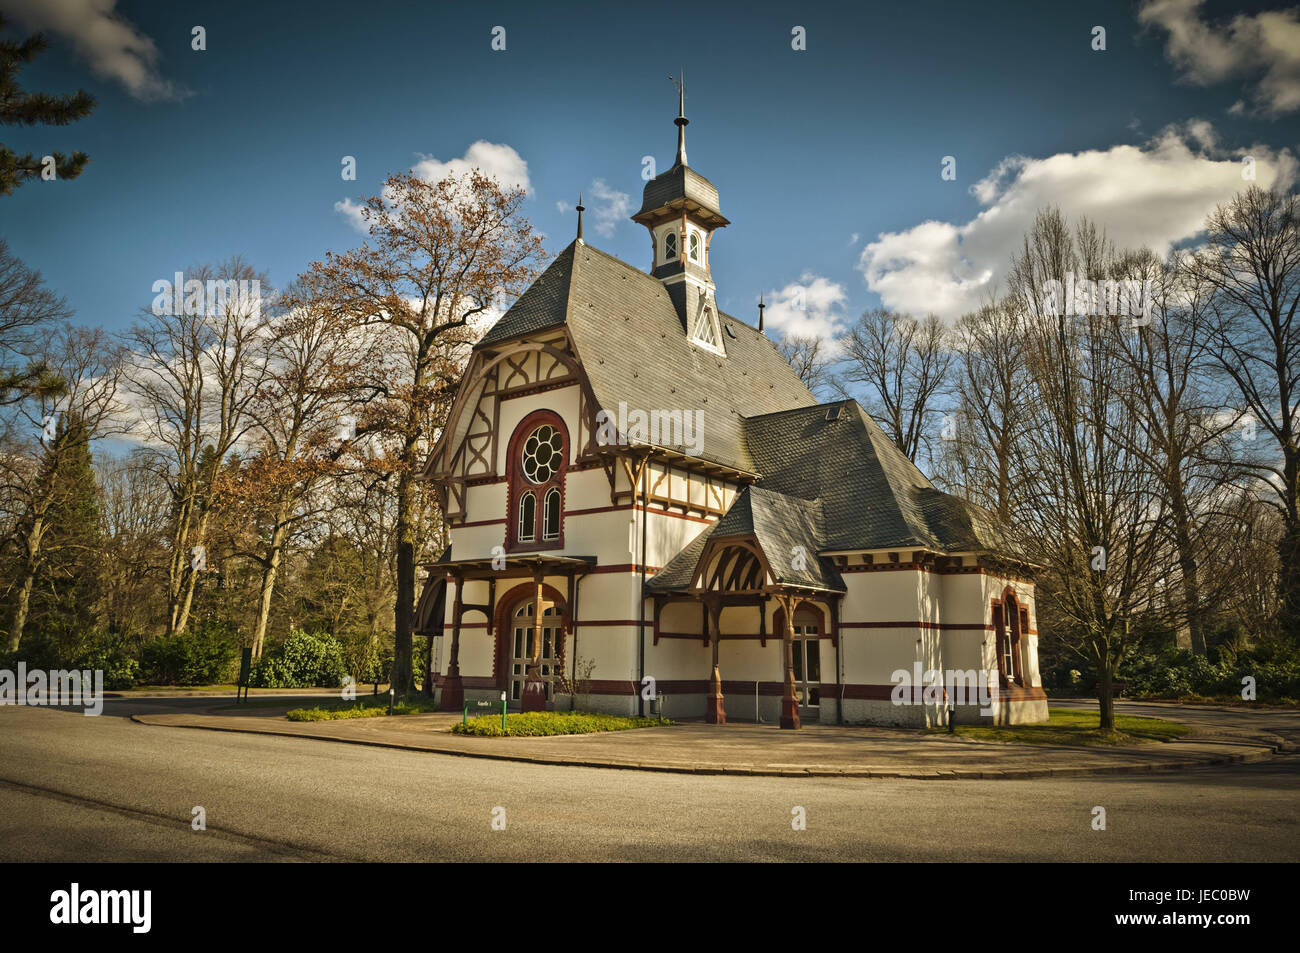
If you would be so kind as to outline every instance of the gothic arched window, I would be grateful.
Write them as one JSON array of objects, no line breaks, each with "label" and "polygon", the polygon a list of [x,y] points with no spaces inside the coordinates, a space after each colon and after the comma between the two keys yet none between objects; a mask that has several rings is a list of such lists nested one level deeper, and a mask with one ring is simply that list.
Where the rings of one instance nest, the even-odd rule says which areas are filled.
[{"label": "gothic arched window", "polygon": [[700,258],[700,238],[697,232],[689,234],[689,254],[691,259],[698,261]]},{"label": "gothic arched window", "polygon": [[544,506],[543,539],[548,541],[558,539],[560,531],[560,518],[561,496],[558,487],[550,489],[546,494]]},{"label": "gothic arched window", "polygon": [[568,446],[567,431],[561,418],[552,412],[541,410],[528,415],[518,424],[509,442],[507,466],[509,518],[507,522],[507,549],[547,549],[562,547],[564,474],[567,466]]},{"label": "gothic arched window", "polygon": [[667,261],[677,258],[678,251],[677,246],[678,242],[675,232],[668,232],[664,239],[664,260]]},{"label": "gothic arched window", "polygon": [[518,509],[519,514],[517,538],[521,542],[529,542],[535,540],[536,530],[536,495],[530,491],[526,491],[521,497]]}]

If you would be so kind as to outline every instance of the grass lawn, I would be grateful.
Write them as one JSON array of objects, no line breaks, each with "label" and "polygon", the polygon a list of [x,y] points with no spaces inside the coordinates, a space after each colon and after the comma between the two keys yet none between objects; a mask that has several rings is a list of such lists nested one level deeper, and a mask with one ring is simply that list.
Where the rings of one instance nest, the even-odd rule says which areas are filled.
[{"label": "grass lawn", "polygon": [[508,714],[503,732],[500,716],[485,715],[469,719],[467,723],[456,723],[451,729],[455,733],[479,736],[502,737],[569,735],[671,725],[671,720],[645,717],[629,717],[581,712],[528,712]]},{"label": "grass lawn", "polygon": [[[1001,726],[961,725],[956,726],[956,735],[977,740],[1029,744],[1088,746],[1099,745],[1128,745],[1177,740],[1193,731],[1189,726],[1155,718],[1115,715],[1115,733],[1107,737],[1099,731],[1099,715],[1095,712],[1055,709],[1049,709],[1049,722],[1041,724]],[[947,728],[933,728],[929,733],[945,733]]]},{"label": "grass lawn", "polygon": [[[388,695],[360,695],[354,700],[340,699],[309,708],[290,709],[286,716],[290,721],[310,722],[357,718],[379,717],[387,715]],[[394,703],[393,715],[402,715],[429,712],[438,710],[432,699],[417,697]]]},{"label": "grass lawn", "polygon": [[179,685],[157,685],[137,684],[128,688],[114,690],[120,692],[190,692],[201,693],[205,692],[222,693],[232,693],[237,690],[237,686],[233,684]]}]

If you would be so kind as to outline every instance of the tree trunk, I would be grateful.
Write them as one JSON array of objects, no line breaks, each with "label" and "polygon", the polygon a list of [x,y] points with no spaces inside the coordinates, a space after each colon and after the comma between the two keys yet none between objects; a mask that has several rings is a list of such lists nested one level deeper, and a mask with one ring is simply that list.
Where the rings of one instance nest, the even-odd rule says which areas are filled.
[{"label": "tree trunk", "polygon": [[19,649],[28,613],[35,575],[34,569],[28,569],[17,594],[13,619],[11,625],[8,642],[8,651],[15,652]]},{"label": "tree trunk", "polygon": [[1114,732],[1114,712],[1113,681],[1110,661],[1106,652],[1097,652],[1101,662],[1098,666],[1098,693],[1100,724],[1101,731],[1108,734]]},{"label": "tree trunk", "polygon": [[191,556],[187,548],[192,511],[190,502],[186,499],[182,499],[176,517],[176,525],[172,537],[172,552],[169,564],[168,583],[168,597],[167,636],[173,636],[179,631],[177,625],[180,618],[182,598],[187,570]]},{"label": "tree trunk", "polygon": [[16,596],[14,613],[9,633],[8,651],[15,652],[19,649],[28,616],[30,605],[30,597],[33,590],[44,527],[43,516],[36,516],[26,540],[25,567],[23,579]]},{"label": "tree trunk", "polygon": [[1182,577],[1184,608],[1193,653],[1200,656],[1208,655],[1203,623],[1199,577],[1199,570],[1190,531],[1191,522],[1180,486],[1172,495],[1171,503],[1173,511],[1175,540]]},{"label": "tree trunk", "polygon": [[404,472],[399,476],[397,517],[395,527],[397,542],[397,568],[395,616],[395,638],[392,682],[398,696],[405,696],[412,686],[412,644],[415,592],[415,565],[414,486],[409,474]]},{"label": "tree trunk", "polygon": [[277,514],[277,520],[268,549],[260,590],[258,615],[252,642],[252,657],[256,659],[261,658],[271,603],[281,561],[284,541],[286,533],[283,514]]}]

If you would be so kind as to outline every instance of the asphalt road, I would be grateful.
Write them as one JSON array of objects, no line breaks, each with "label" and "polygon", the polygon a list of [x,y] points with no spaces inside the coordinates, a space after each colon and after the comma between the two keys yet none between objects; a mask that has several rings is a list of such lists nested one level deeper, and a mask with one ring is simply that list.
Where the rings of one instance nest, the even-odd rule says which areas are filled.
[{"label": "asphalt road", "polygon": [[[141,726],[120,715],[212,704],[206,699],[109,701],[103,718],[50,709],[0,708],[0,861],[454,860],[461,861],[595,860],[1116,861],[1300,861],[1300,755],[1260,763],[1148,775],[1014,781],[931,781],[753,778],[535,766],[277,737]],[[1177,711],[1178,718],[1225,726],[1258,716],[1276,732],[1300,739],[1300,714]],[[207,831],[190,829],[195,806],[205,810]],[[1107,830],[1093,830],[1093,808],[1106,808]],[[792,830],[793,809],[804,809],[807,830]]]}]

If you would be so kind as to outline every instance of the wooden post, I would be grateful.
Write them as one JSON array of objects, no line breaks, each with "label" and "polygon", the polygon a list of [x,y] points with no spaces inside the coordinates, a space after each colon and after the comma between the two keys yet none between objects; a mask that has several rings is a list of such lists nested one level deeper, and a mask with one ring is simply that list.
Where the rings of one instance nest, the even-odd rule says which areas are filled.
[{"label": "wooden post", "polygon": [[778,596],[778,600],[785,613],[785,624],[782,643],[784,672],[784,692],[779,726],[783,729],[800,729],[799,704],[793,670],[794,612],[799,600],[792,596]]},{"label": "wooden post", "polygon": [[539,569],[534,576],[535,585],[534,618],[531,630],[527,666],[521,704],[521,711],[539,711],[545,709],[546,701],[545,685],[542,679],[540,670],[543,618],[543,574]]},{"label": "wooden post", "polygon": [[722,725],[726,723],[726,719],[719,662],[720,636],[720,616],[721,608],[720,601],[715,597],[706,597],[705,608],[705,617],[708,627],[708,633],[712,651],[712,661],[710,681],[706,703],[706,723]]},{"label": "wooden post", "polygon": [[447,676],[444,680],[439,708],[444,711],[456,711],[462,709],[464,701],[464,690],[459,668],[459,652],[464,580],[459,574],[453,579],[456,589],[453,607],[452,636]]}]

